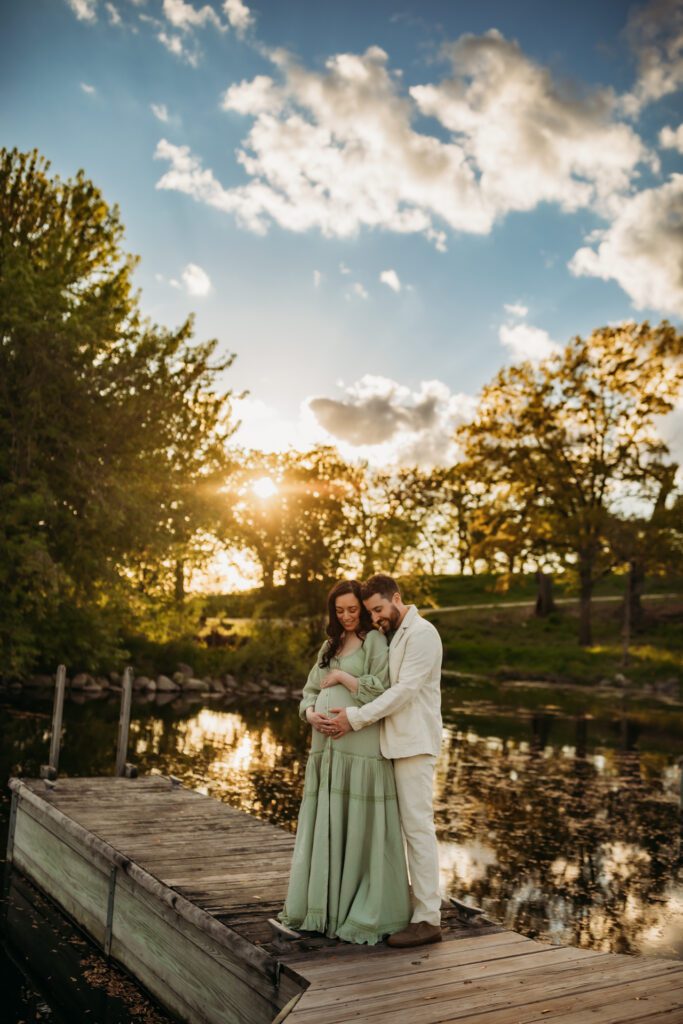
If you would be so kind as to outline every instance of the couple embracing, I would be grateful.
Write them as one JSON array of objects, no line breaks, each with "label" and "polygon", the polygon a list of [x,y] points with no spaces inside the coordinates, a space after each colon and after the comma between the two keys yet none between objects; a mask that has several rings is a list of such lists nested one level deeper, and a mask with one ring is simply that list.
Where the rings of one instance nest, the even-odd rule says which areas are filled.
[{"label": "couple embracing", "polygon": [[[419,615],[417,607],[404,605],[397,583],[387,575],[374,575],[362,585],[355,580],[338,582],[329,593],[327,635],[304,688],[299,714],[313,729],[286,902],[278,920],[291,929],[318,932],[350,942],[374,944],[387,937],[388,944],[402,948],[441,940],[438,854],[433,815],[433,774],[441,739],[440,685],[442,645],[435,627]],[[411,906],[403,836],[405,842],[414,902]]]}]

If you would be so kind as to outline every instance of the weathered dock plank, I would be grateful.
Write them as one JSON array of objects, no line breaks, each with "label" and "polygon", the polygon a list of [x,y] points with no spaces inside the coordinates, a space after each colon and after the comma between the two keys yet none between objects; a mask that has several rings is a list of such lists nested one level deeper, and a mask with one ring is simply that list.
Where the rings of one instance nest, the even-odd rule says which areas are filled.
[{"label": "weathered dock plank", "polygon": [[284,899],[294,839],[288,832],[156,776],[147,778],[60,779],[54,789],[37,780],[12,781],[15,805],[11,859],[174,1013],[192,1024],[267,1024],[282,1013],[290,1024],[341,1024],[351,1021],[385,1024],[432,1024],[450,1021],[466,1024],[638,1024],[683,1024],[683,962],[618,955],[539,942],[505,930],[479,917],[468,923],[452,908],[445,912],[445,942],[434,946],[398,951],[381,944],[370,948],[312,938],[286,944],[273,936],[266,919],[278,912]]},{"label": "weathered dock plank", "polygon": [[683,1021],[683,966],[680,962],[622,956],[546,945],[504,933],[445,943],[434,952],[407,951],[376,959],[343,974],[332,961],[323,965],[318,957],[297,963],[297,969],[312,983],[288,1019],[289,1024],[333,1024],[361,1020],[376,1024],[389,1020],[403,1024],[429,1024],[452,1021],[486,1024],[528,1024],[533,1021],[579,1021],[579,1014],[588,1014],[587,1020],[599,1020],[605,1004],[619,1005],[619,1016],[605,1019],[632,1023],[653,1012],[666,1012],[669,1023]]},{"label": "weathered dock plank", "polygon": [[[212,854],[225,848],[220,837],[229,838],[240,828],[242,837],[252,830],[253,819],[193,792],[172,787],[168,780],[155,777],[150,779],[60,780],[54,788],[46,788],[43,782],[11,780],[17,806],[11,857],[13,861],[164,1004],[185,1021],[196,1022],[234,1022],[238,1024],[268,1024],[305,982],[295,985],[290,971],[281,977],[277,959],[166,884],[156,848],[140,837],[131,820],[159,828],[165,844],[174,848],[179,864],[212,863]],[[201,820],[212,826],[213,841],[207,848],[196,824]],[[291,850],[292,838],[265,824],[279,839],[283,834]]]}]

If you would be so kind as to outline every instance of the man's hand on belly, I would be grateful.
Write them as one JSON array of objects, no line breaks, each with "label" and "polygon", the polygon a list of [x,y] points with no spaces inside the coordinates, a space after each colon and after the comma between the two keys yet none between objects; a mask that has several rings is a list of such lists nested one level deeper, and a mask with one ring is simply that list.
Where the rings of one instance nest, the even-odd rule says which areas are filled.
[{"label": "man's hand on belly", "polygon": [[346,708],[331,708],[331,713],[337,716],[330,719],[326,731],[335,739],[339,738],[351,731],[352,727],[349,721]]}]

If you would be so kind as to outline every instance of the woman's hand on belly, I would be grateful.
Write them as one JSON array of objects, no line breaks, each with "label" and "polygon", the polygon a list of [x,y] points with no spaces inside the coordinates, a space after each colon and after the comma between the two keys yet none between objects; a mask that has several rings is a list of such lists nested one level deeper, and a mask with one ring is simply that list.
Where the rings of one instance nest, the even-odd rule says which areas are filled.
[{"label": "woman's hand on belly", "polygon": [[358,679],[350,674],[340,669],[332,669],[321,683],[321,689],[325,689],[340,684],[346,688],[350,693],[355,694],[358,690]]},{"label": "woman's hand on belly", "polygon": [[328,732],[327,728],[329,721],[327,714],[320,714],[311,707],[307,708],[306,716],[308,721],[316,731],[325,734]]}]

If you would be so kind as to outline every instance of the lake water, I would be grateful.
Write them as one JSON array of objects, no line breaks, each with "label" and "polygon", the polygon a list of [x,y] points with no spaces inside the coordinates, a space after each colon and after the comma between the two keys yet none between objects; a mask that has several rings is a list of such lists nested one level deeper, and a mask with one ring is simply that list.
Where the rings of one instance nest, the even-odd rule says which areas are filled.
[{"label": "lake water", "polygon": [[[483,686],[444,689],[444,742],[436,779],[435,801],[444,891],[485,910],[489,918],[527,935],[588,948],[683,958],[683,858],[681,854],[681,757],[683,753],[683,712],[676,707],[608,704],[589,693]],[[185,784],[290,829],[295,829],[309,736],[293,705],[249,703],[227,705],[219,699],[161,704],[154,698],[134,703],[129,757],[142,771],[178,775]],[[5,905],[10,899],[14,920],[27,922],[20,935],[7,924],[0,936],[0,987],[8,1022],[28,1020],[156,1023],[168,1019],[117,972],[109,969],[90,944],[18,879],[8,892],[6,878]],[[51,695],[0,693],[0,842],[4,853],[9,802],[5,783],[9,774],[37,775],[48,754]],[[104,775],[113,772],[119,701],[71,699],[66,702],[60,771],[70,775]]]}]

